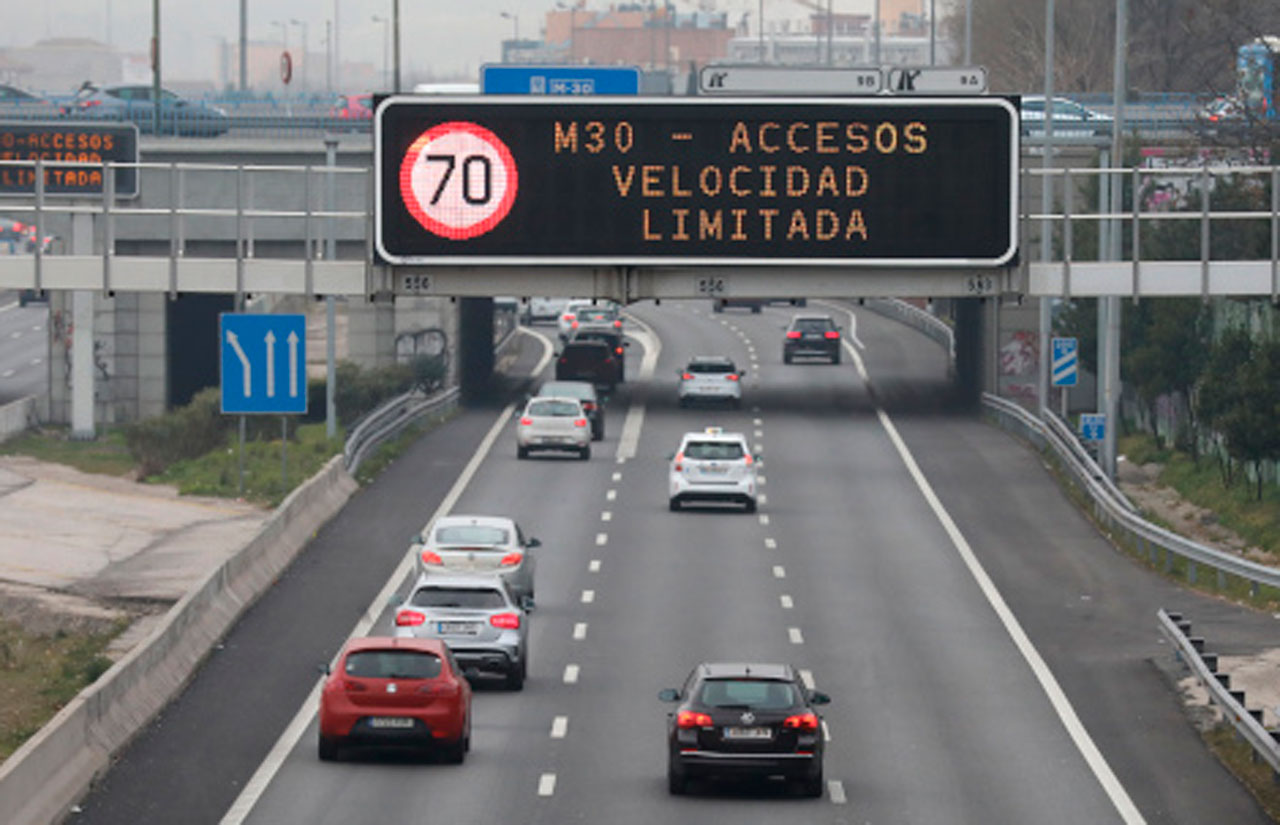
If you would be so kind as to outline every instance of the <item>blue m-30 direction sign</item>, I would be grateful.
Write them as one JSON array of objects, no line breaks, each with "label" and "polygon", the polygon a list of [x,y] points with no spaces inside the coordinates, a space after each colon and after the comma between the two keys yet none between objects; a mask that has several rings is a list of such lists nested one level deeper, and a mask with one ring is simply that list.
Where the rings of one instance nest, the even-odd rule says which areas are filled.
[{"label": "blue m-30 direction sign", "polygon": [[235,314],[225,313],[220,316],[219,336],[221,355],[221,411],[230,414],[278,414],[305,413],[307,408],[306,374],[306,327],[304,315]]}]

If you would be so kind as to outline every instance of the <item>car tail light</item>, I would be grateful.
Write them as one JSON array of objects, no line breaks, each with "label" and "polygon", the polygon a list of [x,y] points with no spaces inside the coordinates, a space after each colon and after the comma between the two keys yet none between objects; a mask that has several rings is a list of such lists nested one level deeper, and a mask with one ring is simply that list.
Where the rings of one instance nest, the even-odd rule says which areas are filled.
[{"label": "car tail light", "polygon": [[368,690],[368,687],[362,682],[348,679],[343,681],[343,688],[349,692],[363,692]]},{"label": "car tail light", "polygon": [[575,329],[579,326],[579,322],[577,320],[573,320],[570,325],[571,329]]},{"label": "car tail light", "polygon": [[824,333],[824,337],[828,339],[839,339],[840,335],[838,331],[829,330]]},{"label": "car tail light", "polygon": [[816,731],[820,725],[817,716],[812,712],[807,712],[802,714],[790,716],[784,720],[783,725],[784,729],[793,729],[809,731]]},{"label": "car tail light", "polygon": [[675,464],[674,467],[675,471],[681,472],[683,468],[682,463],[684,459],[684,456],[682,452],[677,453],[674,459]]},{"label": "car tail light", "polygon": [[801,331],[793,330],[786,333],[786,338],[791,339],[797,339],[801,338]]},{"label": "car tail light", "polygon": [[575,314],[567,313],[563,316],[563,320],[567,322],[572,322],[575,318]]},{"label": "car tail light", "polygon": [[752,465],[754,460],[750,454],[745,454],[743,458],[745,466],[749,466]]},{"label": "car tail light", "polygon": [[620,320],[615,320],[613,324],[614,327],[620,329],[622,326],[622,321]]},{"label": "car tail light", "polygon": [[500,561],[500,566],[516,566],[520,564],[523,558],[523,554],[517,552],[513,552],[505,555]]},{"label": "car tail light", "polygon": [[521,426],[532,426],[533,422],[532,418],[527,416],[523,416],[519,422]]},{"label": "car tail light", "polygon": [[421,558],[424,565],[443,565],[443,561],[441,557],[437,552],[430,550],[424,550],[421,555]]},{"label": "car tail light", "polygon": [[692,380],[693,376],[691,373],[685,372],[681,376],[682,380]]},{"label": "car tail light", "polygon": [[402,610],[396,614],[395,623],[397,626],[406,627],[418,626],[424,624],[426,619],[425,614],[411,610]]},{"label": "car tail light", "polygon": [[623,355],[623,347],[620,346],[615,348],[615,353],[618,355]]},{"label": "car tail light", "polygon": [[574,424],[577,427],[587,427],[588,423],[587,419],[583,418],[578,418],[580,419],[575,419]]},{"label": "car tail light", "polygon": [[736,374],[731,373],[725,375],[726,380],[734,381],[738,381],[740,377]]},{"label": "car tail light", "polygon": [[594,403],[590,402],[582,402],[582,408],[586,411],[591,411],[595,409]]},{"label": "car tail light", "polygon": [[489,621],[492,626],[502,629],[519,629],[520,625],[520,616],[515,613],[502,613],[491,616]]},{"label": "car tail light", "polygon": [[14,231],[19,232],[23,232],[26,228],[24,224],[19,221],[15,221],[13,225]]},{"label": "car tail light", "polygon": [[713,722],[709,714],[687,710],[681,710],[677,716],[677,727],[683,729],[712,726]]}]

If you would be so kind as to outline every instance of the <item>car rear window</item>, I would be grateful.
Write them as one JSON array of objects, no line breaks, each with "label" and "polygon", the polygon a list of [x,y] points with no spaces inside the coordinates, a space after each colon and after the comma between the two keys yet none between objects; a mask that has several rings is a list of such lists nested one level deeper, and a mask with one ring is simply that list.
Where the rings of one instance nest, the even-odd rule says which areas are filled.
[{"label": "car rear window", "polygon": [[443,670],[440,658],[433,654],[419,651],[393,650],[367,650],[354,652],[347,656],[344,671],[346,675],[361,678],[429,679],[439,676]]},{"label": "car rear window", "polygon": [[794,328],[803,333],[824,332],[832,328],[832,324],[827,319],[803,319],[795,321]]},{"label": "car rear window", "polygon": [[687,443],[683,452],[687,459],[724,460],[739,459],[743,457],[744,451],[741,444],[737,442],[701,442],[696,441]]},{"label": "car rear window", "polygon": [[506,606],[506,601],[500,591],[490,588],[431,588],[418,589],[413,595],[410,602],[411,606],[426,607],[486,609],[491,608],[501,608]]},{"label": "car rear window", "polygon": [[691,373],[715,373],[719,374],[732,373],[735,371],[734,364],[727,362],[691,362],[686,369]]},{"label": "car rear window", "polygon": [[709,679],[702,683],[698,700],[702,705],[713,708],[718,707],[743,707],[766,710],[781,710],[795,707],[799,702],[799,696],[793,683],[773,680]]},{"label": "car rear window", "polygon": [[594,397],[594,387],[586,383],[572,382],[556,383],[544,385],[538,393],[542,396],[566,396],[583,399],[589,399]]},{"label": "car rear window", "polygon": [[464,544],[487,545],[500,545],[508,543],[509,531],[503,528],[486,525],[451,525],[438,527],[435,532],[435,543],[440,544]]},{"label": "car rear window", "polygon": [[535,401],[530,404],[528,414],[534,416],[559,417],[571,417],[581,415],[579,404],[573,402],[556,400],[547,400],[545,401]]}]

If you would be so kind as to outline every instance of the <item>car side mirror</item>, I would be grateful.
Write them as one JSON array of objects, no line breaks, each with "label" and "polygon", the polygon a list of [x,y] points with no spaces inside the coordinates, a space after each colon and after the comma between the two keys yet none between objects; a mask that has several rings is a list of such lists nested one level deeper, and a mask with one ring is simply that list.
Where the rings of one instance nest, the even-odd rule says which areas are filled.
[{"label": "car side mirror", "polygon": [[525,546],[530,548],[534,548],[542,546],[541,541],[535,537],[531,537],[526,541]]},{"label": "car side mirror", "polygon": [[666,456],[666,460],[670,461],[675,459],[675,454],[673,453],[668,453]]},{"label": "car side mirror", "polygon": [[749,371],[745,370],[740,370],[738,374],[739,374],[739,377],[746,377]]},{"label": "car side mirror", "polygon": [[327,663],[320,663],[317,667],[318,672],[326,676],[330,675],[331,671],[330,665]]},{"label": "car side mirror", "polygon": [[389,607],[396,608],[403,604],[405,600],[401,594],[397,593],[394,593],[388,597],[387,603]]},{"label": "car side mirror", "polygon": [[814,690],[810,692],[809,698],[809,702],[814,705],[825,705],[831,702],[830,696],[822,692]]},{"label": "car side mirror", "polygon": [[520,608],[526,612],[532,612],[536,607],[534,599],[532,597],[525,595],[520,598]]},{"label": "car side mirror", "polygon": [[659,700],[665,702],[674,702],[679,701],[680,697],[679,691],[675,689],[663,689],[658,694]]}]

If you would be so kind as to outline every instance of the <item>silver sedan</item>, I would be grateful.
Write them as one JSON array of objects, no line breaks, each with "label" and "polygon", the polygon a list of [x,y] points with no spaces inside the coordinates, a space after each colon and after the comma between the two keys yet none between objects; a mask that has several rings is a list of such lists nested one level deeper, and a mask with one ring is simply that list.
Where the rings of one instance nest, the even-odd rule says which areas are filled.
[{"label": "silver sedan", "polygon": [[417,572],[424,576],[451,574],[473,574],[498,575],[508,583],[517,597],[533,598],[536,561],[533,549],[542,545],[537,538],[525,536],[513,519],[499,516],[451,515],[441,518],[427,530],[413,538],[413,546]]}]

